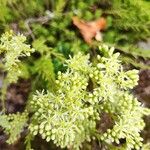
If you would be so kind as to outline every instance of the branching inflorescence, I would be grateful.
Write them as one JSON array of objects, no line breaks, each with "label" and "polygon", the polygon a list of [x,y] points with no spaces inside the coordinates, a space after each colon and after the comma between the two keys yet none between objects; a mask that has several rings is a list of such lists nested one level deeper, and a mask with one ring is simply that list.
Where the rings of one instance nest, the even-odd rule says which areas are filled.
[{"label": "branching inflorescence", "polygon": [[[118,60],[119,53],[113,53],[114,49],[112,48],[109,49],[106,45],[103,45],[98,48],[103,55],[97,55],[94,62],[90,62],[89,55],[84,55],[80,53],[66,61],[68,68],[65,73],[58,72],[58,78],[56,81],[57,87],[57,91],[53,93],[49,92],[46,93],[37,91],[30,103],[31,103],[31,107],[34,113],[32,117],[31,125],[30,123],[29,127],[30,131],[33,135],[41,134],[42,138],[49,142],[52,139],[56,145],[62,147],[62,148],[66,147],[70,148],[77,149],[81,146],[84,141],[91,141],[95,134],[96,128],[96,124],[101,118],[101,113],[107,113],[111,116],[114,123],[112,128],[103,133],[98,131],[99,135],[98,136],[100,140],[105,142],[110,145],[114,142],[118,144],[120,143],[120,139],[124,139],[126,142],[121,146],[127,149],[133,149],[131,148],[139,149],[142,145],[142,139],[140,136],[140,132],[144,127],[143,115],[147,115],[150,113],[149,109],[143,108],[136,98],[133,97],[130,91],[137,84],[138,78],[138,70],[124,71],[121,63],[119,59]],[[92,86],[92,88],[88,87]]]},{"label": "branching inflorescence", "polygon": [[4,33],[0,39],[0,54],[4,54],[4,59],[2,59],[3,65],[4,65],[3,67],[8,74],[7,75],[7,79],[9,83],[15,82],[17,81],[19,76],[21,73],[20,68],[19,70],[19,65],[20,59],[21,57],[30,56],[31,53],[35,51],[34,50],[32,47],[31,49],[29,44],[28,46],[25,42],[26,41],[26,37],[20,34],[16,35],[14,35],[12,31]]}]

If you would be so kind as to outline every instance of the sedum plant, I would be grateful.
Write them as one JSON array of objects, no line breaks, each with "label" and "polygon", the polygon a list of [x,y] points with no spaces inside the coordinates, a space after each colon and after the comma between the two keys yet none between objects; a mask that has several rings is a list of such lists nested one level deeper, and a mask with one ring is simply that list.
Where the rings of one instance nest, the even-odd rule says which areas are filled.
[{"label": "sedum plant", "polygon": [[4,69],[7,73],[7,79],[9,83],[15,82],[17,81],[19,76],[21,73],[19,66],[20,61],[19,58],[27,56],[30,56],[30,53],[34,52],[34,49],[30,48],[30,45],[25,44],[26,38],[26,37],[20,34],[16,35],[13,34],[13,31],[9,31],[11,32],[5,32],[7,33],[3,34],[0,40],[0,54],[4,54],[4,58],[2,60],[2,65]]},{"label": "sedum plant", "polygon": [[[51,86],[56,86],[53,90],[38,91],[35,93],[32,91],[27,105],[23,113],[7,114],[4,110],[0,115],[0,125],[4,130],[4,131],[10,138],[6,141],[10,144],[14,143],[19,138],[25,127],[29,129],[26,138],[27,150],[31,149],[31,141],[36,137],[34,136],[39,135],[48,142],[53,141],[58,147],[78,150],[82,148],[84,142],[89,142],[96,139],[103,144],[104,144],[107,149],[120,149],[124,150],[139,149],[143,147],[142,138],[140,135],[141,130],[144,128],[145,124],[142,116],[150,114],[150,110],[143,107],[139,101],[132,95],[131,90],[137,84],[138,78],[138,70],[125,70],[123,67],[119,57],[119,53],[114,53],[114,48],[110,48],[105,45],[101,45],[95,54],[91,55],[87,54],[78,53],[67,60],[65,62],[63,71],[59,71],[55,78],[55,74],[49,74],[48,70],[53,70],[53,64],[47,55],[47,57],[40,57],[43,63],[45,77],[53,75],[53,82],[47,78],[47,82],[51,82]],[[35,50],[25,43],[25,37],[21,35],[15,35],[11,32],[7,32],[2,36],[0,46],[1,53],[4,57],[2,60],[2,64],[3,70],[7,73],[5,79],[9,83],[16,82],[20,75],[20,66],[22,62],[20,58],[25,56],[29,56]],[[109,126],[104,130],[100,128],[97,128],[101,123],[104,114],[108,114],[112,121]],[[46,70],[45,66],[48,65],[48,59],[50,69]],[[40,64],[38,61],[36,68]],[[36,69],[37,72],[42,69]],[[39,74],[43,74],[41,71]]]},{"label": "sedum plant", "polygon": [[27,125],[27,119],[28,121],[27,113],[25,112],[23,113],[12,114],[6,115],[2,115],[1,113],[0,118],[0,126],[2,126],[5,132],[5,133],[9,135],[9,139],[7,141],[8,144],[11,144],[17,141],[18,138],[20,138],[20,133],[23,132],[24,127]]},{"label": "sedum plant", "polygon": [[[109,48],[105,45],[99,46],[99,53],[104,54],[95,56],[94,61],[90,62],[90,56],[79,53],[65,62],[68,68],[65,72],[58,72],[58,79],[56,80],[57,88],[56,92],[52,93],[48,91],[46,93],[37,91],[30,102],[31,110],[33,110],[33,114],[29,128],[30,131],[33,136],[39,134],[48,142],[51,140],[58,146],[62,148],[79,149],[84,141],[90,141],[94,138],[98,138],[103,143],[107,143],[107,148],[114,147],[113,143],[120,144],[121,149],[133,149],[131,148],[140,149],[142,146],[142,139],[140,136],[140,132],[145,126],[142,116],[150,114],[150,110],[142,107],[140,102],[132,95],[130,90],[137,84],[138,78],[138,70],[133,70],[125,71],[118,57],[120,53],[114,53],[113,55],[114,48]],[[103,113],[108,113],[113,121],[113,126],[104,132],[96,130],[96,125],[101,118]],[[124,144],[119,143],[121,139],[125,140]]]},{"label": "sedum plant", "polygon": [[[16,35],[12,32],[14,31],[10,31],[3,34],[0,39],[0,53],[2,57],[0,63],[0,67],[3,73],[4,73],[3,86],[1,90],[1,97],[0,97],[3,103],[3,111],[5,108],[5,103],[4,101],[7,89],[7,86],[11,83],[17,82],[18,78],[23,75],[22,70],[22,66],[21,68],[22,63],[21,63],[20,59],[25,57],[29,57],[32,52],[34,52],[34,49],[29,46],[31,45],[28,45],[25,43],[26,39],[26,37],[21,34]],[[5,74],[6,72],[6,76]]]}]

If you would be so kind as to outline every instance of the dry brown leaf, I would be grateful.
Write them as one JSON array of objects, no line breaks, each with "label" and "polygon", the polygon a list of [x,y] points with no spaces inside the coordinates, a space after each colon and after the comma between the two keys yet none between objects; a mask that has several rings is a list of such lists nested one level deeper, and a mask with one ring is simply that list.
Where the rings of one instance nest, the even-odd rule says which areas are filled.
[{"label": "dry brown leaf", "polygon": [[78,28],[84,39],[88,44],[91,44],[92,42],[92,40],[95,36],[96,38],[97,33],[102,30],[105,29],[106,25],[106,21],[105,18],[101,18],[95,21],[85,22],[87,21],[81,20],[77,17],[76,16],[72,18],[73,20],[73,24],[78,27]]}]

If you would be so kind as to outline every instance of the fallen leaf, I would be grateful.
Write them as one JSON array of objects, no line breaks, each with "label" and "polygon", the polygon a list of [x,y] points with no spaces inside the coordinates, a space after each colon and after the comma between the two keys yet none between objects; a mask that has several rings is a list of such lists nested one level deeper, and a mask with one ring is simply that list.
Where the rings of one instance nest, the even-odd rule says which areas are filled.
[{"label": "fallen leaf", "polygon": [[85,22],[87,21],[82,20],[75,16],[76,17],[71,18],[73,19],[73,24],[78,27],[78,28],[84,39],[88,44],[91,44],[92,42],[92,40],[95,36],[96,40],[101,40],[102,38],[100,31],[104,29],[105,29],[106,25],[106,21],[105,18],[101,18],[95,21]]}]

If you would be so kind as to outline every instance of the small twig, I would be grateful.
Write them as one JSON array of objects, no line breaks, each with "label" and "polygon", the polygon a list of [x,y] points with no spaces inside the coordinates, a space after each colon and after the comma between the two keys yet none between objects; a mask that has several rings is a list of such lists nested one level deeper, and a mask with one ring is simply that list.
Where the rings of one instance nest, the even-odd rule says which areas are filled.
[{"label": "small twig", "polygon": [[46,11],[47,16],[46,14],[46,16],[42,16],[38,18],[29,18],[25,20],[25,25],[28,31],[29,35],[31,35],[31,36],[34,41],[35,37],[30,26],[30,24],[38,22],[42,24],[45,24],[46,23],[54,17],[54,14],[52,12],[48,11]]}]

